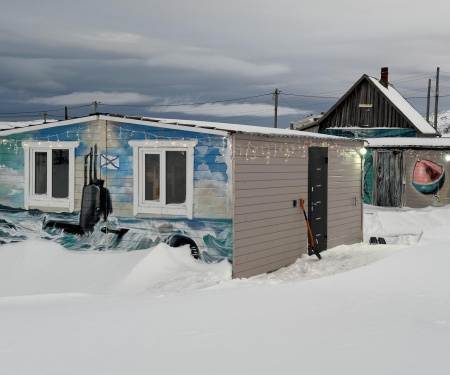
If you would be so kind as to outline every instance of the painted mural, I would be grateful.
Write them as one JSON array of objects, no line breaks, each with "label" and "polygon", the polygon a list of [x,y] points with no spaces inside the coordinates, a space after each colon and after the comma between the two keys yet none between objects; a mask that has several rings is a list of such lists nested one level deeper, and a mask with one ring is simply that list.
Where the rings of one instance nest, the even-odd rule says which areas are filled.
[{"label": "painted mural", "polygon": [[364,203],[390,207],[415,207],[442,206],[450,203],[450,187],[445,175],[449,172],[448,152],[439,150],[369,150],[365,157],[364,166]]},{"label": "painted mural", "polygon": [[[232,165],[228,138],[219,135],[112,121],[97,121],[90,123],[82,122],[69,125],[48,127],[9,135],[0,139],[0,242],[4,243],[38,237],[58,242],[69,250],[99,250],[128,251],[149,248],[163,241],[170,243],[175,237],[178,245],[194,243],[198,250],[198,257],[205,261],[215,261],[232,258],[232,230],[229,171]],[[150,142],[156,150],[158,142],[180,147],[179,155],[184,156],[183,145],[189,140],[195,143],[193,151],[193,216],[190,220],[184,215],[132,212],[136,192],[133,186],[135,176],[132,141]],[[27,142],[56,148],[58,143],[79,142],[74,151],[75,171],[74,212],[38,207],[25,207],[25,159]],[[178,189],[179,183],[174,170],[173,189]],[[172,207],[177,207],[176,199]]]},{"label": "painted mural", "polygon": [[442,166],[439,165],[430,160],[422,160],[418,159],[414,166],[412,183],[415,189],[419,192],[423,194],[438,194],[442,187],[445,181],[445,172]]}]

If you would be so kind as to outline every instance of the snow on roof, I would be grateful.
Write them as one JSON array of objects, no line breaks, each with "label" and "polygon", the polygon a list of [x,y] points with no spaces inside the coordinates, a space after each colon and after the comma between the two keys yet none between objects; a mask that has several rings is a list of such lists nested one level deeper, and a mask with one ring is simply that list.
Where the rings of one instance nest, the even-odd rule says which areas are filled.
[{"label": "snow on roof", "polygon": [[[39,120],[22,121],[10,122],[0,122],[0,130],[8,130],[16,128],[20,128],[29,126],[43,124],[43,120],[41,119]],[[58,121],[56,120],[48,120],[47,123]]]},{"label": "snow on roof", "polygon": [[369,138],[365,140],[366,146],[370,148],[373,147],[399,147],[401,148],[410,147],[427,148],[425,147],[434,148],[450,148],[450,138],[441,138],[443,137],[435,138],[426,138],[404,137],[388,137],[386,138]]},{"label": "snow on roof", "polygon": [[389,83],[389,88],[384,87],[376,78],[368,76],[368,77],[373,83],[405,116],[408,120],[412,122],[415,127],[423,134],[434,135],[439,135],[439,133],[427,122],[407,100]]},{"label": "snow on roof", "polygon": [[183,120],[159,119],[159,123],[184,125],[201,127],[201,128],[222,130],[230,132],[244,133],[261,135],[293,137],[309,137],[325,139],[331,138],[329,139],[343,138],[322,134],[301,132],[296,130],[258,126],[225,123],[207,122],[203,121]]},{"label": "snow on roof", "polygon": [[312,125],[315,125],[318,120],[324,115],[320,114],[316,115],[312,114],[311,115],[305,118],[295,121],[291,122],[291,127],[298,130],[302,129],[307,128]]},{"label": "snow on roof", "polygon": [[[119,115],[115,114],[98,114],[99,118],[105,120],[111,120],[119,122],[123,121],[128,122],[137,122],[142,125],[151,125],[150,122],[162,124],[191,127],[193,132],[196,128],[210,130],[216,130],[228,132],[243,133],[255,135],[264,135],[270,137],[276,137],[274,136],[284,137],[307,138],[343,140],[357,142],[361,142],[361,140],[334,136],[330,135],[313,133],[287,129],[248,125],[190,120],[167,119]],[[86,117],[69,120],[56,121],[51,123],[43,124],[41,120],[37,120],[28,122],[16,122],[0,123],[0,131],[13,131],[15,130],[23,132],[26,127],[36,125],[54,126],[72,124],[77,121],[81,122],[94,117],[92,115]]]}]

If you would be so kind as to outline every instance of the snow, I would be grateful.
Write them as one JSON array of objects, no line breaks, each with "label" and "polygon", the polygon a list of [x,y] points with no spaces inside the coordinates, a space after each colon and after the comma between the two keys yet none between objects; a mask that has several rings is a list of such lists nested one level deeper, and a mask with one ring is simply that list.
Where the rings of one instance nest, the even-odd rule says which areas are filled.
[{"label": "snow", "polygon": [[378,88],[414,125],[422,134],[435,135],[439,135],[436,131],[417,111],[393,86],[389,84],[389,88],[384,87],[377,78],[372,77],[368,77]]},{"label": "snow", "polygon": [[[438,130],[442,135],[444,137],[449,137],[450,135],[450,110],[444,110],[440,112],[439,111],[437,118],[437,126]],[[431,114],[430,115],[430,123],[434,125],[434,113],[433,113]]]},{"label": "snow", "polygon": [[450,148],[450,138],[448,137],[417,138],[413,137],[391,137],[389,138],[369,138],[365,139],[365,143],[366,143],[368,147],[390,147],[394,146],[403,147],[422,147],[445,148]]},{"label": "snow", "polygon": [[[330,135],[313,133],[287,129],[248,125],[214,122],[187,120],[168,119],[140,117],[139,119],[131,117],[121,117],[117,115],[99,115],[100,119],[111,120],[121,122],[134,122],[143,125],[154,125],[155,122],[160,124],[184,126],[188,126],[193,131],[197,128],[212,130],[216,130],[228,132],[235,132],[256,135],[287,137],[304,138],[313,138],[321,140],[343,140],[343,137],[339,137]],[[26,127],[34,125],[42,124],[42,121],[37,120],[28,122],[0,122],[0,133],[3,132],[6,136],[17,132],[23,132]],[[69,120],[53,121],[51,126],[62,126],[76,122],[81,122],[88,121],[92,116]],[[345,139],[349,142],[360,142],[360,140],[350,139]],[[45,126],[48,126],[49,121]]]},{"label": "snow", "polygon": [[[109,374],[369,374],[445,374],[449,372],[447,353],[450,342],[450,250],[450,207],[419,209],[382,209],[365,205],[364,243],[341,246],[323,252],[321,262],[314,257],[303,256],[293,265],[272,273],[246,279],[231,279],[231,267],[227,262],[203,264],[190,257],[188,247],[173,249],[162,244],[152,249],[124,253],[112,252],[73,252],[47,241],[37,240],[0,246],[0,366],[3,374]],[[385,237],[388,245],[368,245],[370,236]]]},{"label": "snow", "polygon": [[[34,125],[38,125],[43,124],[43,120],[32,120],[28,121],[24,121],[4,122],[0,122],[0,130],[10,130],[10,129],[26,127]],[[54,122],[56,121],[54,120],[48,120],[47,123]]]}]

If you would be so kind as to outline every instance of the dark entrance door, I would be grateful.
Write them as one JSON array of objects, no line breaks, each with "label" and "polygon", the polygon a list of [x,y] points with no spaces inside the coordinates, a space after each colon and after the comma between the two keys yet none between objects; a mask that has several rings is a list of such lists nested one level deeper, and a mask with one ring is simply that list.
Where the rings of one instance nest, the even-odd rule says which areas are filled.
[{"label": "dark entrance door", "polygon": [[309,220],[315,242],[314,245],[314,249],[319,252],[327,249],[327,203],[328,181],[328,148],[324,147],[309,147],[309,167],[308,172],[309,182],[308,205]]}]

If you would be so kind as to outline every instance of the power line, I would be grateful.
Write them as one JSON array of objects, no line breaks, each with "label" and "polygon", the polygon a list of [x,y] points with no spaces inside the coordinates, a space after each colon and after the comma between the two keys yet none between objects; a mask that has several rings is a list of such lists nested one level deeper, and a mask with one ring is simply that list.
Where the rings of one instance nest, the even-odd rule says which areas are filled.
[{"label": "power line", "polygon": [[268,93],[266,94],[257,95],[239,98],[230,99],[213,101],[193,103],[168,104],[163,104],[141,105],[131,105],[111,104],[101,103],[103,107],[104,106],[110,106],[137,107],[171,107],[188,106],[192,106],[210,104],[214,104],[242,100],[255,98],[262,97],[274,94],[272,93]]},{"label": "power line", "polygon": [[303,116],[303,114],[302,114],[288,102],[285,98],[283,93],[279,92],[279,93],[286,104],[299,114],[301,116]]},{"label": "power line", "polygon": [[[143,105],[121,104],[115,104],[99,103],[103,106],[122,107],[139,107],[143,108],[166,107],[196,106],[208,104],[213,104],[230,102],[234,101],[250,99],[262,97],[272,95],[272,93],[268,93],[264,94],[237,98],[229,99],[213,101],[193,103],[166,104],[151,104]],[[0,112],[0,118],[4,115],[14,115],[18,117],[21,117],[16,115],[34,114],[35,115],[45,113],[56,112],[65,110],[65,108],[61,109],[46,110],[32,111],[10,112]],[[94,103],[89,103],[91,104],[87,104],[66,108],[71,110],[73,109],[77,109],[91,106]]]},{"label": "power line", "polygon": [[316,98],[333,99],[339,99],[340,97],[325,96],[315,95],[311,95],[297,94],[293,94],[283,93],[284,95],[300,97],[312,98]]},{"label": "power line", "polygon": [[403,83],[415,81],[420,80],[424,78],[435,78],[435,74],[433,73],[425,73],[423,74],[406,77],[396,80],[390,81],[393,83]]}]

